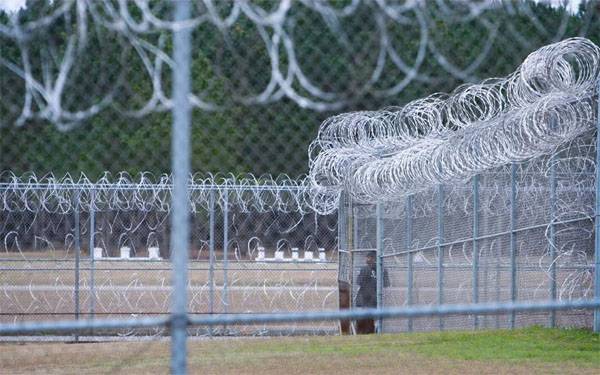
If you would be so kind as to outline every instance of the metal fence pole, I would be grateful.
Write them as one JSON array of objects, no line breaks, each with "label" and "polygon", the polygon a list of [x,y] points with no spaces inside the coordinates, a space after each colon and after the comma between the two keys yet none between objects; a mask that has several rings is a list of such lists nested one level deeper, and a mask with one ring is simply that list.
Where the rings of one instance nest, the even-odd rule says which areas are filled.
[{"label": "metal fence pole", "polygon": [[[481,266],[481,254],[480,255],[480,269],[482,266],[482,273],[483,271],[482,280],[483,283],[482,288],[484,295],[485,302],[490,301],[489,292],[489,269],[490,265],[489,258],[491,255],[491,250],[487,259],[484,255],[485,262]],[[491,320],[489,316],[485,315],[480,319],[483,323],[483,327],[487,328],[490,324]],[[485,215],[482,215],[483,223],[484,228],[486,228],[487,222]],[[480,253],[482,252],[480,248]]]},{"label": "metal fence pole", "polygon": [[[412,196],[408,196],[406,199],[406,250],[409,251],[412,244]],[[408,253],[407,288],[407,305],[412,305],[413,301],[413,277],[414,272],[413,265],[414,260],[412,251]],[[408,331],[412,333],[413,327],[413,319],[408,317]]]},{"label": "metal fence pole", "polygon": [[[75,194],[74,205],[74,228],[75,262],[75,270],[74,293],[75,315],[75,319],[79,321],[80,311],[80,262],[81,254],[80,231],[80,211],[79,207],[80,203],[80,193],[78,190]],[[77,331],[74,337],[76,342],[79,341],[79,335]]]},{"label": "metal fence pole", "polygon": [[[176,374],[187,374],[187,330],[188,318],[187,311],[188,257],[188,248],[190,235],[189,220],[189,196],[188,183],[190,168],[190,133],[191,113],[188,95],[190,90],[190,28],[182,26],[174,30],[173,37],[173,53],[174,57],[173,80],[173,127],[171,148],[173,184],[171,222],[171,235],[170,242],[172,262],[172,279],[171,346],[171,373]],[[180,23],[188,19],[190,15],[190,1],[178,1],[174,3],[175,9],[174,20]]]},{"label": "metal fence pole", "polygon": [[[475,175],[472,182],[473,198],[473,229],[472,252],[472,303],[479,303],[479,251],[478,247],[479,225],[479,176]],[[474,325],[474,329],[477,329],[479,325],[479,316],[475,314],[473,323]]]},{"label": "metal fence pole", "polygon": [[[349,254],[350,258],[349,262],[350,266],[350,281],[351,283],[349,288],[350,298],[350,306],[354,308],[355,299],[353,298],[355,286],[354,281],[355,254],[358,254],[354,251],[360,248],[359,229],[359,218],[357,214],[358,210],[357,206],[353,205],[352,198],[349,194],[347,197],[348,216],[348,225],[351,226],[351,234],[349,230],[348,236],[350,236],[349,247]],[[354,327],[356,327],[355,322],[353,322]]]},{"label": "metal fence pole", "polygon": [[[510,208],[510,227],[511,231],[510,238],[510,259],[511,281],[510,289],[512,302],[516,301],[517,297],[516,280],[517,275],[516,254],[517,243],[516,242],[516,232],[515,232],[517,223],[516,202],[517,198],[516,179],[517,167],[515,163],[511,163],[511,185]],[[510,327],[511,329],[515,328],[515,312],[513,311],[510,316]]]},{"label": "metal fence pole", "polygon": [[352,246],[353,244],[352,250],[356,250],[360,248],[360,243],[358,233],[359,235],[359,222],[357,213],[358,207],[353,207],[351,206],[350,212],[351,216],[350,220],[352,227]]},{"label": "metal fence pole", "polygon": [[[215,193],[214,189],[211,189],[209,199],[209,281],[208,279],[209,287],[209,313],[212,314],[214,313],[214,308],[215,282],[214,278],[215,256],[215,243],[214,239],[215,233]],[[209,335],[212,335],[213,326],[209,327]]]},{"label": "metal fence pole", "polygon": [[[358,248],[358,232],[357,228],[358,224],[358,220],[356,214],[354,204],[353,206],[352,197],[348,194],[343,194],[344,199],[345,221],[344,235],[348,240],[347,245],[347,250],[350,252]],[[353,261],[351,256],[351,265]]]},{"label": "metal fence pole", "polygon": [[[596,144],[596,185],[595,208],[595,244],[594,261],[595,265],[594,276],[594,298],[599,299],[600,297],[600,80],[598,81],[597,96],[598,94],[597,103]],[[594,309],[594,314],[593,331],[600,334],[600,309]]]},{"label": "metal fence pole", "polygon": [[[501,287],[502,273],[502,266],[501,268],[502,260],[502,252],[503,248],[501,246],[497,246],[496,251],[495,274],[495,301],[501,301],[502,297]],[[500,328],[500,316],[495,314],[495,328],[498,329]]]},{"label": "metal fence pole", "polygon": [[[229,191],[225,188],[223,198],[223,227],[224,225],[223,234],[223,299],[223,311],[226,315],[228,312],[228,267],[229,266],[228,259],[228,241],[229,243],[228,234],[229,236],[228,229],[229,222],[228,217],[228,199]],[[224,325],[224,330],[226,330],[228,326]]]},{"label": "metal fence pole", "polygon": [[[338,243],[338,250],[348,250],[346,243],[347,237],[345,234],[346,230],[346,217],[343,215],[345,214],[344,205],[345,201],[343,192],[340,195],[337,215],[337,219],[338,225],[337,229]],[[339,257],[338,260],[339,262]]]},{"label": "metal fence pole", "polygon": [[[352,300],[351,296],[352,292],[351,288],[352,282],[352,257],[350,252],[352,247],[351,243],[352,239],[350,237],[351,231],[348,226],[351,225],[350,220],[351,213],[348,209],[348,195],[342,192],[339,199],[338,216],[338,294],[338,310],[347,309],[351,308]],[[352,331],[352,322],[348,320],[339,320],[339,326],[340,334],[350,334]]]},{"label": "metal fence pole", "polygon": [[96,190],[92,189],[90,195],[90,226],[89,245],[90,267],[90,309],[89,316],[92,320],[95,315],[95,298],[96,300],[95,291],[95,257],[94,253],[95,241],[95,209],[94,205],[95,199],[95,191]]},{"label": "metal fence pole", "polygon": [[[384,231],[383,212],[383,207],[382,203],[378,203],[376,207],[376,214],[377,248],[376,274],[377,276],[376,284],[377,292],[376,296],[377,300],[377,307],[378,309],[382,308],[383,296],[383,277],[384,279],[383,270],[383,260],[384,248],[383,250],[384,242]],[[382,318],[378,318],[377,333],[380,334],[382,333],[382,326],[383,322]]]},{"label": "metal fence pole", "polygon": [[[556,205],[556,173],[555,158],[552,156],[550,170],[550,214],[549,241],[550,259],[551,263],[550,268],[550,300],[556,300],[557,294],[557,277],[555,260],[556,262],[556,250],[555,227],[554,221]],[[553,329],[556,325],[556,311],[550,311],[549,324]]]},{"label": "metal fence pole", "polygon": [[[442,305],[444,300],[443,297],[443,285],[444,281],[443,276],[443,260],[444,256],[442,244],[444,240],[443,213],[444,195],[443,184],[438,186],[437,222],[438,242],[437,240],[438,260],[437,278],[438,286],[438,304]],[[444,329],[444,319],[440,315],[439,322],[439,329],[442,330]]]}]

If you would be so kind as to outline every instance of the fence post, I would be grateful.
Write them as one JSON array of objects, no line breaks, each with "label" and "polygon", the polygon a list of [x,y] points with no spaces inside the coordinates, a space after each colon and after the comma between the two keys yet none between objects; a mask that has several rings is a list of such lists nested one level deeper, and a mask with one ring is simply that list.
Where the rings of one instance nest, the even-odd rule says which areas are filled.
[{"label": "fence post", "polygon": [[90,206],[89,210],[90,220],[90,225],[89,232],[90,230],[89,241],[90,271],[90,311],[89,316],[93,319],[95,315],[95,258],[94,254],[95,240],[95,204],[94,206],[95,198],[95,191],[92,187],[90,194]]},{"label": "fence post", "polygon": [[[212,314],[214,313],[214,302],[215,284],[214,279],[215,243],[214,239],[215,233],[215,195],[214,188],[211,188],[209,198],[209,281],[209,313]],[[212,335],[213,328],[211,325],[209,328],[209,335]]]},{"label": "fence post", "polygon": [[[556,159],[552,155],[550,169],[550,214],[549,241],[550,259],[551,263],[550,268],[550,300],[556,300],[557,295],[556,264],[555,265],[556,257],[556,250],[555,227],[554,221],[556,205],[556,168],[555,163]],[[556,325],[556,310],[550,311],[549,324],[553,329]]]},{"label": "fence post", "polygon": [[[350,228],[352,232],[347,234],[350,236],[349,246],[350,282],[349,291],[350,307],[355,308],[354,292],[355,287],[354,280],[355,254],[357,254],[356,250],[360,249],[359,230],[359,224],[358,207],[352,203],[352,197],[348,194],[347,199],[348,219]],[[356,329],[356,322],[353,320],[352,326]]]},{"label": "fence post", "polygon": [[[437,242],[438,258],[438,268],[437,272],[438,292],[438,305],[442,305],[444,301],[443,296],[443,285],[444,281],[443,276],[443,260],[444,254],[442,245],[444,240],[443,214],[444,194],[443,185],[439,184],[438,189],[437,216],[437,230],[438,238]],[[440,316],[439,321],[439,329],[442,330],[444,329],[444,320],[442,316]]]},{"label": "fence post", "polygon": [[338,225],[337,229],[338,245],[338,250],[348,250],[348,247],[346,243],[347,239],[346,232],[347,228],[346,227],[346,219],[344,203],[345,204],[344,194],[342,192],[339,197],[337,217]]},{"label": "fence post", "polygon": [[[351,212],[348,208],[349,204],[349,199],[348,194],[342,192],[339,197],[338,218],[338,297],[338,310],[352,308],[352,256],[351,252],[352,246],[350,235],[352,230],[347,226],[351,225]],[[339,320],[339,328],[342,335],[351,333],[352,321],[348,320]]]},{"label": "fence post", "polygon": [[[75,314],[75,319],[79,321],[80,311],[80,258],[81,254],[80,231],[80,209],[79,211],[80,191],[76,190],[74,198],[74,227],[75,261],[75,271],[74,292]],[[79,341],[79,335],[77,330],[74,337],[76,342]]]},{"label": "fence post", "polygon": [[[223,233],[223,311],[226,315],[228,312],[228,240],[228,202],[228,198],[229,192],[227,188],[225,188],[223,198],[223,224],[224,228]],[[227,329],[226,325],[223,326],[225,331]]]},{"label": "fence post", "polygon": [[[475,175],[472,182],[473,202],[473,229],[472,252],[472,299],[473,303],[479,303],[479,251],[478,247],[479,225],[479,175]],[[479,325],[479,316],[475,313],[473,322],[475,330]]]},{"label": "fence post", "polygon": [[[517,297],[516,280],[517,275],[516,262],[516,226],[517,217],[516,208],[517,191],[516,190],[516,165],[513,161],[511,164],[511,185],[510,208],[510,259],[511,281],[510,289],[512,302],[516,301]],[[515,312],[513,311],[510,316],[510,328],[515,329]]]},{"label": "fence post", "polygon": [[[597,95],[599,95],[597,99],[596,147],[596,175],[595,214],[595,244],[594,261],[595,265],[594,274],[594,299],[600,299],[600,218],[600,79],[598,82]],[[600,308],[594,309],[594,316],[593,329],[595,333],[600,333]]]},{"label": "fence post", "polygon": [[350,225],[352,225],[352,239],[351,243],[352,245],[352,249],[356,250],[360,248],[360,243],[358,233],[359,235],[359,224],[357,212],[358,211],[358,207],[351,206],[349,211],[351,216],[350,221]]},{"label": "fence post", "polygon": [[[409,195],[406,199],[406,250],[409,251],[411,247],[412,243],[412,196]],[[407,305],[412,305],[413,301],[413,275],[414,271],[413,266],[414,259],[413,258],[414,255],[412,251],[408,253],[407,288]],[[412,333],[413,327],[413,319],[408,317],[408,331]]]},{"label": "fence post", "polygon": [[[377,233],[376,237],[377,243],[377,250],[376,273],[377,277],[376,284],[377,292],[376,296],[377,300],[377,308],[380,309],[382,308],[383,296],[383,280],[384,276],[383,265],[383,258],[384,248],[383,250],[384,242],[384,231],[383,212],[383,207],[382,203],[377,203],[376,208],[376,227]],[[378,318],[377,333],[380,334],[382,333],[383,318]]]},{"label": "fence post", "polygon": [[[172,157],[173,192],[171,218],[171,234],[170,243],[172,262],[172,275],[173,281],[172,290],[171,337],[171,374],[187,374],[187,333],[188,317],[187,313],[188,261],[188,251],[190,234],[189,221],[189,193],[188,186],[190,167],[190,133],[191,113],[188,95],[190,91],[190,27],[179,27],[173,33],[173,57],[174,61],[172,90],[173,94],[173,128],[171,145]],[[190,17],[190,2],[186,1],[175,1],[174,20],[180,24]]]},{"label": "fence post", "polygon": [[[495,277],[495,300],[498,302],[502,300],[501,280],[502,278],[502,251],[503,249],[499,244],[496,248]],[[500,315],[496,314],[495,317],[495,328],[500,330]],[[499,225],[496,226],[498,233],[502,231],[498,229]]]}]

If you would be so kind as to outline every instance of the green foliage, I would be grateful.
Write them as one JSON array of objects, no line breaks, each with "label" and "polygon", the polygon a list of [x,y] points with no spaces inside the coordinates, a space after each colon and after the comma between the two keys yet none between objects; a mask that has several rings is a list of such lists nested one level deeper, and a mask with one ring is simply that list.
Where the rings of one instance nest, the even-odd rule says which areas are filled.
[{"label": "green foliage", "polygon": [[[528,53],[553,40],[557,28],[564,28],[564,37],[586,35],[598,44],[600,22],[593,6],[582,5],[579,15],[567,15],[561,10],[528,1],[529,12],[520,11],[519,2],[509,3],[502,9],[488,10],[478,17],[465,20],[449,19],[436,2],[429,2],[425,16],[429,44],[425,59],[416,65],[427,79],[417,78],[396,95],[382,95],[385,91],[406,77],[388,61],[383,68],[380,79],[373,85],[365,85],[376,65],[380,41],[370,5],[361,5],[354,16],[341,19],[339,28],[317,13],[297,4],[289,12],[296,18],[287,31],[294,42],[294,51],[306,77],[325,91],[339,94],[350,103],[336,112],[397,106],[435,92],[448,92],[466,81],[450,67],[474,80],[506,75],[514,70]],[[65,91],[63,107],[72,111],[82,110],[99,101],[110,91],[114,94],[113,105],[69,132],[57,132],[53,125],[41,120],[29,121],[19,127],[13,125],[21,112],[24,89],[23,81],[0,64],[0,170],[10,170],[19,174],[30,171],[40,174],[84,173],[93,178],[107,171],[114,173],[125,170],[132,174],[142,171],[158,174],[170,171],[171,115],[169,111],[155,112],[141,117],[129,116],[124,110],[141,109],[154,93],[148,69],[129,41],[122,36],[101,27],[89,27],[87,44],[82,45]],[[193,92],[202,94],[201,99],[219,106],[215,111],[194,110],[192,129],[192,167],[194,172],[209,172],[300,175],[307,172],[307,148],[322,121],[334,113],[318,112],[304,108],[285,98],[273,103],[242,104],[244,98],[258,94],[271,80],[271,63],[263,41],[253,22],[242,17],[226,34],[207,23],[194,30],[191,71]],[[27,40],[35,76],[42,77],[42,61],[59,61],[76,18],[74,13],[70,22],[62,20]],[[417,23],[395,23],[388,19],[386,26],[395,53],[409,65],[414,65],[421,45],[422,30]],[[15,40],[0,36],[0,58],[19,64],[22,59]],[[171,35],[144,35],[146,42],[160,47],[169,55],[172,49]],[[21,19],[33,19],[47,9],[32,1]],[[161,81],[163,90],[168,96],[171,89],[170,67],[163,63]],[[434,48],[447,58],[448,66],[440,65],[431,55]],[[282,73],[286,71],[290,58],[282,50],[279,61]],[[485,60],[471,66],[477,58],[489,46]],[[295,82],[292,87],[301,95],[311,96]],[[268,10],[273,3],[265,0],[263,7]],[[494,38],[488,39],[491,29],[497,30]],[[169,12],[168,8],[157,3],[162,12]],[[59,63],[50,63],[50,69],[58,69]],[[152,63],[154,55],[146,51]],[[140,17],[132,7],[133,17]]]}]

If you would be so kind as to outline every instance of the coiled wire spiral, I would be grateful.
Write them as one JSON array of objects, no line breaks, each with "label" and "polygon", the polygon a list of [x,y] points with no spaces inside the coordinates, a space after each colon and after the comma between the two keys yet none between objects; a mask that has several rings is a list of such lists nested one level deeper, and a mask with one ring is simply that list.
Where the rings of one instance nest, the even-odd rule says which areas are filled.
[{"label": "coiled wire spiral", "polygon": [[516,71],[505,78],[489,79],[479,84],[459,86],[451,95],[436,94],[409,103],[402,107],[376,111],[347,113],[329,118],[321,126],[317,137],[309,147],[312,205],[318,213],[329,213],[336,209],[339,195],[343,191],[347,191],[355,201],[362,203],[389,201],[427,189],[434,185],[462,181],[486,170],[552,153],[559,146],[574,139],[594,126],[596,117],[595,108],[596,87],[599,73],[600,49],[586,38],[571,38],[542,48],[530,54]]}]

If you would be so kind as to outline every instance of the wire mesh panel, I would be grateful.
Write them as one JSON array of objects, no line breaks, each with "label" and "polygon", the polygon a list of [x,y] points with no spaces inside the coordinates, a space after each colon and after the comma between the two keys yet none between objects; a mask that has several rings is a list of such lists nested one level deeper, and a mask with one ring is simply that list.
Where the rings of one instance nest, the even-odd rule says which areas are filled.
[{"label": "wire mesh panel", "polygon": [[[531,1],[505,2],[416,2],[400,7],[386,2],[358,1],[318,3],[308,1],[284,2],[195,1],[191,7],[191,88],[193,113],[191,135],[191,163],[193,172],[274,174],[286,173],[294,177],[305,174],[308,157],[306,150],[320,123],[334,113],[400,104],[436,92],[447,92],[461,84],[504,75],[513,70],[532,51],[546,44],[574,36],[597,38],[598,23],[594,2],[587,2],[578,9],[563,9]],[[0,59],[0,79],[2,90],[0,129],[0,170],[76,176],[82,172],[94,179],[106,172],[150,172],[156,175],[170,172],[169,145],[172,99],[170,91],[173,71],[173,3],[166,1],[121,3],[62,1],[34,1],[19,12],[0,10],[0,39],[3,47]]]},{"label": "wire mesh panel", "polygon": [[[165,315],[169,313],[172,285],[169,240],[169,186],[146,181],[136,185],[131,181],[88,183],[48,180],[28,181],[17,178],[3,185],[1,217],[2,251],[0,255],[0,318],[2,322],[74,318],[110,318]],[[303,207],[303,190],[287,187],[275,195],[261,187],[208,186],[195,184],[190,187],[191,210],[189,247],[188,310],[191,314],[300,312],[338,309],[337,260],[337,217],[333,215],[316,215]],[[336,333],[336,323],[274,324],[273,325],[224,327],[215,330],[201,329],[189,331],[193,334],[261,334]],[[166,334],[162,328],[155,330],[115,331],[121,334]]]},{"label": "wire mesh panel", "polygon": [[[185,331],[186,308],[196,317],[214,314],[296,312],[357,306],[357,281],[369,251],[378,251],[378,305],[383,306],[589,298],[600,281],[592,266],[595,152],[591,138],[581,137],[597,120],[598,41],[599,27],[596,1],[563,8],[537,1],[502,2],[478,1],[451,2],[319,1],[66,1],[27,1],[19,12],[0,2],[0,314],[2,321],[94,317],[166,315],[173,295],[178,297],[169,322],[175,333]],[[382,331],[516,327],[533,324],[590,326],[590,313],[572,311],[553,314],[511,314],[383,320]],[[337,323],[280,323],[189,329],[192,334],[332,333]],[[172,264],[182,265],[174,278],[170,277]],[[363,112],[367,108],[387,108],[376,112]],[[149,330],[162,335],[164,328]]]},{"label": "wire mesh panel", "polygon": [[[482,173],[469,181],[439,186],[383,205],[382,218],[383,241],[377,242],[377,211],[374,205],[361,205],[356,209],[355,228],[358,243],[368,244],[368,250],[380,249],[385,271],[391,278],[390,286],[383,288],[382,306],[457,304],[484,302],[538,301],[551,299],[568,300],[589,297],[593,246],[593,224],[594,180],[593,169],[595,153],[592,136],[585,135],[563,146],[552,155],[521,163],[514,163]],[[397,319],[383,321],[383,331],[388,332],[420,330],[490,328],[510,328],[534,325],[587,326],[591,325],[591,314],[579,310],[560,313],[529,313],[476,316],[450,316],[441,318]],[[355,274],[365,264],[364,256],[359,253],[353,256]],[[360,286],[354,285],[355,294]]]}]

